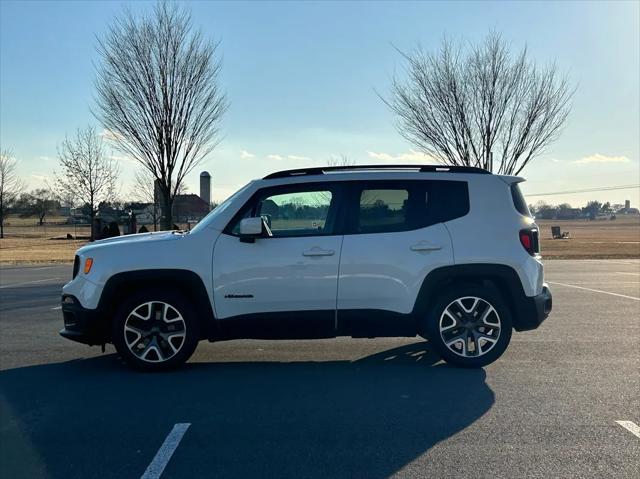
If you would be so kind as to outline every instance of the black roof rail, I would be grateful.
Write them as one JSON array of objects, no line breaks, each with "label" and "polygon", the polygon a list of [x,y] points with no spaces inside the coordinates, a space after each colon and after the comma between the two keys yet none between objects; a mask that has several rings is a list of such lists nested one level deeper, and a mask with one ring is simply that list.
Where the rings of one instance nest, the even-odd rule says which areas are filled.
[{"label": "black roof rail", "polygon": [[262,179],[271,179],[297,176],[320,175],[329,172],[341,171],[378,170],[416,170],[420,172],[439,172],[460,173],[483,174],[492,174],[487,170],[478,167],[460,166],[432,165],[419,165],[403,164],[401,165],[387,164],[381,165],[366,165],[344,166],[330,166],[285,170],[272,173]]}]

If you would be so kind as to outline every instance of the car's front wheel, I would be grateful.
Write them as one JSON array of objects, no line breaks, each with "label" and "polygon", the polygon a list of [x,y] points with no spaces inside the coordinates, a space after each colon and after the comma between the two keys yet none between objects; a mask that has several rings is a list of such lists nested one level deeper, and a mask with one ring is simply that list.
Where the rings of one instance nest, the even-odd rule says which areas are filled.
[{"label": "car's front wheel", "polygon": [[119,308],[113,322],[112,336],[115,347],[122,358],[133,368],[145,370],[157,370],[175,367],[186,362],[193,353],[199,340],[199,331],[195,313],[189,302],[182,295],[167,291],[144,291],[131,295]]},{"label": "car's front wheel", "polygon": [[512,330],[511,314],[498,291],[491,287],[476,285],[467,285],[456,288],[440,297],[427,314],[425,328],[428,338],[442,358],[451,364],[463,367],[483,367],[498,359],[505,351],[510,341]]}]

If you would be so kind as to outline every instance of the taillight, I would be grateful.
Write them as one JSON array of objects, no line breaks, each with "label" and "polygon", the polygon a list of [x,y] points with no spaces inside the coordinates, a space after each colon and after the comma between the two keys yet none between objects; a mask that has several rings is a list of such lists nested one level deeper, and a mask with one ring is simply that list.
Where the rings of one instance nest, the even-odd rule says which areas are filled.
[{"label": "taillight", "polygon": [[532,228],[530,229],[526,229],[520,230],[519,234],[519,238],[521,243],[523,247],[529,254],[533,256],[539,253],[539,247],[538,232],[537,228]]}]

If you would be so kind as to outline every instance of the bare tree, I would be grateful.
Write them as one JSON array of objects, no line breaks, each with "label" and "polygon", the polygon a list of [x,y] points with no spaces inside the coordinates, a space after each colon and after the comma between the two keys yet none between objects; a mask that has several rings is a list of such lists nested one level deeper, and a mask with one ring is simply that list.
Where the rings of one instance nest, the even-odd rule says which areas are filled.
[{"label": "bare tree", "polygon": [[17,161],[14,159],[11,151],[7,149],[0,150],[0,238],[4,238],[4,222],[7,210],[23,188],[24,185],[18,176],[16,171]]},{"label": "bare tree", "polygon": [[[160,205],[158,204],[159,200],[156,193],[155,184],[156,179],[152,173],[146,168],[140,168],[135,172],[134,181],[130,195],[133,199],[142,203],[150,203],[153,207],[152,213],[154,228],[156,231],[158,221],[160,218]],[[183,184],[178,190],[176,196],[178,195],[185,194],[188,190],[187,184]]]},{"label": "bare tree", "polygon": [[60,206],[60,200],[56,200],[53,192],[47,188],[38,188],[29,193],[28,194],[26,200],[26,207],[25,214],[37,216],[39,226],[42,226],[46,217],[51,214],[54,210]]},{"label": "bare tree", "polygon": [[105,154],[102,136],[96,134],[94,127],[89,127],[82,129],[78,129],[75,136],[71,138],[67,137],[59,148],[58,156],[61,172],[55,174],[56,192],[59,198],[63,198],[73,194],[79,203],[88,205],[91,222],[91,241],[95,238],[94,224],[99,203],[103,201],[112,201],[115,197],[117,186],[117,180],[120,172],[118,164],[115,159]]},{"label": "bare tree", "polygon": [[199,31],[194,31],[189,13],[166,2],[159,2],[151,15],[136,18],[130,12],[115,21],[97,47],[102,60],[97,79],[97,116],[109,132],[117,148],[139,162],[158,179],[163,202],[163,229],[170,229],[172,225],[172,204],[186,177],[218,144],[220,119],[227,108],[227,101],[219,86],[220,63],[216,57],[217,43],[205,41]]},{"label": "bare tree", "polygon": [[327,164],[331,167],[334,166],[355,166],[356,162],[344,154],[340,154],[338,157],[332,156],[329,159]]},{"label": "bare tree", "polygon": [[517,174],[557,138],[567,118],[574,89],[569,86],[567,79],[559,74],[555,64],[542,69],[529,59],[526,48],[516,55],[512,55],[507,44],[498,33],[490,33],[482,44],[466,48],[445,39],[437,53],[426,53],[419,48],[409,54],[401,53],[406,61],[407,79],[393,78],[390,99],[382,99],[398,117],[398,129],[401,134],[423,152],[433,156],[444,164],[481,167],[502,174]]}]

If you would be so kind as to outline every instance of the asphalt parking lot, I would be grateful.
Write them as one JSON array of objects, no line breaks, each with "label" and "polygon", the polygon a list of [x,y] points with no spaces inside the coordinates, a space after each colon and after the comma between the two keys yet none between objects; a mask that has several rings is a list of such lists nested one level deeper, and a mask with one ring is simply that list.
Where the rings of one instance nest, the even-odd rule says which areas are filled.
[{"label": "asphalt parking lot", "polygon": [[499,361],[482,370],[461,370],[443,365],[422,339],[341,339],[312,341],[235,341],[215,344],[201,343],[190,363],[180,371],[158,374],[133,373],[123,366],[109,345],[106,353],[61,338],[60,287],[70,278],[71,266],[2,267],[0,277],[0,476],[10,478],[140,478],[162,452],[161,446],[176,424],[187,424],[161,477],[249,478],[254,477],[300,478],[569,477],[637,477],[640,466],[640,426],[640,260],[547,261],[547,277],[554,294],[554,313],[538,330],[514,335],[509,349]]}]

